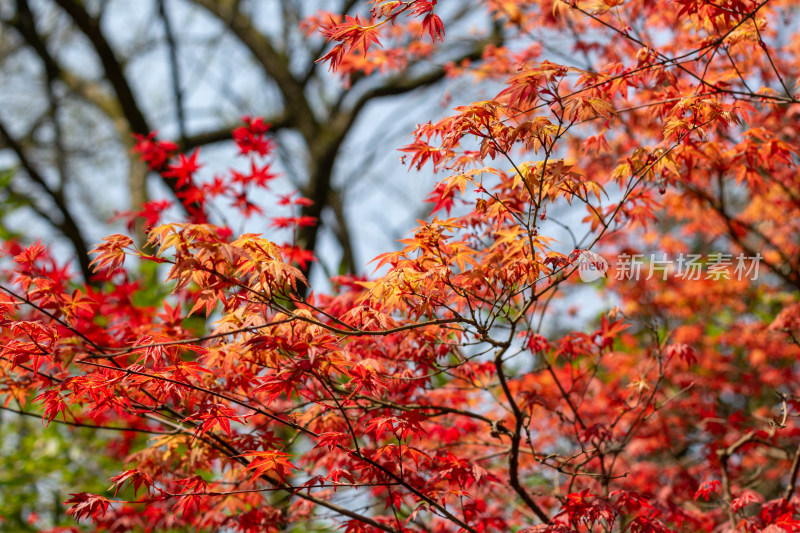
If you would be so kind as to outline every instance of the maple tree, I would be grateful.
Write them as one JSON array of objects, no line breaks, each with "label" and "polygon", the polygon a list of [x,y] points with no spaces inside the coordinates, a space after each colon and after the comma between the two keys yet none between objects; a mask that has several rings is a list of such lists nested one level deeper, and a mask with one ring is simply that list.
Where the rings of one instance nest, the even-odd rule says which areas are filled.
[{"label": "maple tree", "polygon": [[[105,495],[77,490],[67,502],[70,514],[101,531],[186,529],[248,531],[329,528],[350,532],[793,531],[800,529],[800,438],[797,358],[800,354],[798,132],[797,55],[792,2],[730,0],[539,2],[487,1],[490,15],[519,32],[519,46],[487,49],[480,63],[450,64],[451,76],[501,80],[505,87],[490,99],[459,105],[448,118],[420,125],[403,151],[411,169],[434,169],[440,181],[428,199],[434,211],[395,250],[378,256],[373,277],[337,276],[329,293],[304,292],[303,264],[313,258],[293,239],[282,244],[196,219],[162,221],[161,203],[150,203],[140,214],[149,227],[149,247],[140,250],[127,235],[110,235],[94,251],[93,266],[102,285],[80,287],[42,245],[5,244],[15,261],[3,285],[1,392],[22,411],[41,406],[46,421],[115,429],[126,443],[107,450],[127,462]],[[371,19],[318,17],[305,21],[332,41],[320,60],[347,78],[413,51],[390,45],[386,35],[412,35],[429,44],[448,39],[435,1],[372,1]],[[252,217],[251,196],[271,179],[269,130],[261,119],[248,117],[232,136],[253,169],[251,178],[235,174],[209,182],[198,179],[200,153],[179,154],[177,146],[154,136],[139,136],[136,148],[150,168],[180,181],[185,213],[225,197]],[[568,302],[584,260],[602,266],[602,257],[640,257],[649,253],[705,255],[702,275],[679,278],[652,255],[641,278],[609,275],[601,287],[620,301],[586,332],[549,329],[560,295]],[[147,306],[136,299],[144,284],[125,266],[131,260],[158,265],[171,293]],[[585,65],[556,63],[536,36],[538,31],[569,33]],[[311,200],[289,194],[271,223],[297,231],[315,222],[301,211]],[[724,268],[737,253],[758,264],[762,275],[743,279]],[[556,242],[556,230],[564,228],[573,242]]]}]

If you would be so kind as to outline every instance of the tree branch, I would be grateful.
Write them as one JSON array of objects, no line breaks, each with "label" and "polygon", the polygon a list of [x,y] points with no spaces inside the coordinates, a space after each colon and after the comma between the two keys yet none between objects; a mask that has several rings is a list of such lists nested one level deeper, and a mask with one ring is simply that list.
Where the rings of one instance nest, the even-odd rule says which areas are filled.
[{"label": "tree branch", "polygon": [[[54,0],[65,11],[90,42],[102,64],[106,77],[112,86],[122,111],[133,133],[144,135],[150,134],[152,129],[140,108],[120,62],[101,29],[99,21],[90,15],[80,2],[73,0]],[[176,180],[162,178],[166,186],[176,195],[179,191]]]},{"label": "tree branch", "polygon": [[[228,142],[232,140],[231,131],[240,124],[235,124],[187,136],[179,146],[181,150],[187,152],[202,146],[224,142]],[[270,117],[264,117],[264,122],[271,124],[270,132],[274,133],[280,130],[290,127],[290,121],[288,117],[284,112]]]},{"label": "tree branch", "polygon": [[168,50],[169,61],[171,72],[171,81],[176,110],[176,116],[181,143],[183,143],[186,137],[186,122],[184,109],[183,94],[181,84],[180,71],[177,52],[177,43],[175,39],[170,19],[167,12],[165,0],[158,0],[159,13],[163,23]]},{"label": "tree branch", "polygon": [[90,15],[81,4],[73,0],[54,0],[65,11],[90,42],[102,64],[106,77],[112,86],[127,120],[133,132],[144,135],[150,133],[151,127],[139,107],[121,64],[102,31],[97,20]]},{"label": "tree branch", "polygon": [[[355,117],[371,100],[377,98],[404,94],[416,89],[429,86],[443,80],[447,75],[443,66],[429,72],[413,77],[409,77],[407,72],[401,73],[390,78],[378,86],[363,92],[358,100],[345,112]],[[472,42],[468,51],[453,59],[452,62],[459,63],[465,61],[475,61],[480,60],[487,45],[502,45],[502,37],[497,31],[487,38]],[[344,105],[341,101],[339,105]]]},{"label": "tree branch", "polygon": [[15,153],[22,167],[33,182],[46,193],[53,202],[61,215],[62,220],[54,225],[71,242],[75,250],[83,278],[89,284],[93,273],[89,265],[89,251],[80,229],[67,207],[64,197],[48,185],[44,178],[33,165],[31,161],[26,156],[22,147],[11,135],[4,125],[0,120],[0,140],[4,140],[5,144]]},{"label": "tree branch", "polygon": [[195,4],[203,8],[226,26],[251,53],[263,68],[265,73],[275,82],[284,100],[286,107],[286,114],[293,126],[299,130],[308,143],[316,136],[317,120],[304,94],[304,85],[293,76],[289,67],[289,60],[285,53],[278,51],[270,39],[259,31],[253,24],[251,20],[238,10],[236,5],[229,0],[192,0]]}]

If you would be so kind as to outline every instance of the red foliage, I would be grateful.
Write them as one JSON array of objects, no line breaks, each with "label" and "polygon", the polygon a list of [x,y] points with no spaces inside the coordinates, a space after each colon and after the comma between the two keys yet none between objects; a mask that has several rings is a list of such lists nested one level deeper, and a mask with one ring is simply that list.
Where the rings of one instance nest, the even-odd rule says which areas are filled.
[{"label": "red foliage", "polygon": [[[0,395],[23,406],[34,395],[45,420],[152,433],[150,441],[135,446],[131,437],[107,451],[129,465],[111,480],[114,499],[132,485],[133,496],[123,501],[79,492],[66,502],[76,520],[91,520],[98,531],[192,529],[276,532],[322,524],[349,532],[609,532],[724,531],[773,532],[800,530],[800,501],[795,494],[800,468],[800,370],[800,306],[800,188],[796,179],[800,157],[800,112],[784,75],[800,70],[796,41],[778,38],[769,27],[791,7],[786,3],[681,1],[675,11],[656,1],[598,2],[487,1],[492,17],[525,36],[542,29],[597,37],[576,44],[576,51],[600,62],[593,70],[532,60],[542,47],[518,53],[495,47],[469,74],[504,79],[507,86],[493,98],[457,107],[449,117],[420,126],[404,151],[418,170],[429,163],[445,176],[427,199],[450,219],[422,220],[400,247],[377,258],[382,274],[372,278],[336,277],[332,294],[306,293],[302,269],[314,258],[296,242],[281,243],[205,223],[205,206],[224,197],[245,215],[262,212],[251,194],[271,182],[269,126],[250,116],[233,133],[240,154],[250,159],[250,170],[206,179],[198,155],[176,154],[173,144],[140,136],[136,148],[151,168],[179,181],[177,196],[190,213],[189,220],[158,225],[169,205],[150,202],[139,214],[150,227],[147,251],[138,250],[128,236],[111,235],[92,252],[104,289],[83,287],[38,244],[14,251],[0,301]],[[444,37],[434,1],[372,1],[371,19],[315,17],[335,48],[323,58],[347,76],[392,61],[373,44],[387,30],[387,46],[399,35]],[[549,305],[581,281],[596,281],[620,306],[599,314],[593,330],[565,331],[558,320],[564,309]],[[137,304],[144,289],[124,267],[127,256],[162,265],[171,294],[155,307]],[[272,227],[293,229],[317,222],[298,212],[311,201],[288,194],[277,201],[288,213],[272,217]],[[584,267],[601,265],[601,256],[618,259],[605,277]],[[585,216],[580,231],[559,219],[565,211]],[[572,244],[555,241],[558,228],[568,229]]]}]

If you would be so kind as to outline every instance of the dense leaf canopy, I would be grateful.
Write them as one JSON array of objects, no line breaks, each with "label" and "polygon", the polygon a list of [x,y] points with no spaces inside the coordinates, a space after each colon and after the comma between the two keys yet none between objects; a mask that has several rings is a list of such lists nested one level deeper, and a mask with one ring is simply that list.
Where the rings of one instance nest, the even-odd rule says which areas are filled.
[{"label": "dense leaf canopy", "polygon": [[[484,49],[480,60],[448,64],[448,76],[503,83],[501,91],[479,102],[457,102],[448,117],[419,125],[402,152],[411,170],[437,174],[438,183],[428,199],[433,211],[393,250],[376,257],[373,277],[336,276],[331,291],[315,292],[303,274],[311,255],[295,240],[274,243],[266,235],[244,234],[192,217],[193,208],[231,197],[244,215],[253,214],[252,197],[272,180],[270,132],[263,120],[248,116],[232,136],[253,172],[202,179],[202,152],[179,153],[179,147],[154,135],[138,137],[136,148],[151,169],[177,182],[187,219],[169,221],[153,202],[141,213],[149,229],[146,247],[121,234],[108,236],[94,251],[95,285],[82,285],[41,246],[5,243],[14,260],[2,286],[0,391],[8,408],[42,412],[47,422],[115,428],[132,444],[105,450],[127,463],[104,494],[76,488],[68,503],[71,516],[99,531],[174,530],[404,532],[531,532],[799,531],[800,501],[795,492],[800,465],[800,302],[800,216],[797,5],[776,0],[560,1],[488,0],[485,15],[516,31],[516,40]],[[392,72],[449,40],[438,12],[447,2],[372,0],[370,17],[312,16],[301,23],[331,41],[319,58],[347,83],[376,69]],[[619,305],[598,311],[595,325],[570,332],[553,326],[579,286],[604,273],[594,287]],[[313,200],[289,194],[269,213],[275,226],[297,230],[317,222],[304,210]],[[573,35],[572,50],[552,50],[547,35]],[[157,295],[142,271],[164,282]]]}]

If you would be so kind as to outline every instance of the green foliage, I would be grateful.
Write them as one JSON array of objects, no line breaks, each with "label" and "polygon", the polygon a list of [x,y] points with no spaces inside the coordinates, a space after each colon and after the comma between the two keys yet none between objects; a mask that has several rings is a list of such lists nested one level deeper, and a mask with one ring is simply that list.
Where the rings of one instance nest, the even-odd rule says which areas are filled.
[{"label": "green foliage", "polygon": [[10,188],[11,182],[15,174],[15,170],[11,168],[0,168],[0,190],[3,200],[0,204],[0,238],[4,241],[15,239],[21,236],[16,232],[12,231],[7,228],[5,222],[8,215],[29,204],[25,199],[12,192]]},{"label": "green foliage", "polygon": [[119,469],[119,465],[101,451],[114,436],[106,432],[99,432],[84,428],[74,428],[55,423],[45,428],[39,419],[2,411],[0,415],[0,518],[0,532],[10,532],[37,531],[44,527],[65,526],[75,526],[75,521],[66,514],[62,503],[76,486],[87,487],[101,493],[107,489],[109,473]]}]

